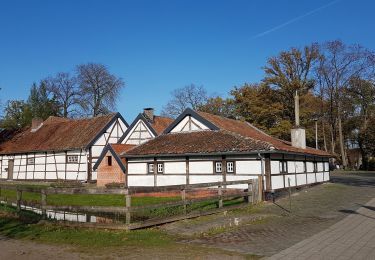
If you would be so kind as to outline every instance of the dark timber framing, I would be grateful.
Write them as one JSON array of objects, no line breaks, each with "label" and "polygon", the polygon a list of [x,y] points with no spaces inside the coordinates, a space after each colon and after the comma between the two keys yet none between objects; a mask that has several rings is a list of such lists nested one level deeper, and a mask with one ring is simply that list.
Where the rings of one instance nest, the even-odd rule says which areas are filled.
[{"label": "dark timber framing", "polygon": [[140,113],[135,119],[132,123],[127,129],[120,139],[118,141],[119,144],[123,142],[124,140],[133,129],[138,123],[139,120],[141,120],[151,132],[155,137],[158,136],[158,135],[155,130],[142,113]]},{"label": "dark timber framing", "polygon": [[187,108],[184,112],[177,117],[164,131],[163,134],[166,134],[170,132],[187,116],[193,117],[200,122],[206,126],[211,130],[220,130],[218,127],[198,114],[198,113],[193,110],[189,108]]},{"label": "dark timber framing", "polygon": [[105,157],[108,152],[110,152],[120,167],[124,174],[126,172],[126,168],[124,164],[122,163],[121,159],[116,152],[115,152],[110,144],[108,144],[103,150],[100,156],[93,167],[93,169],[95,172],[98,168],[101,162]]}]

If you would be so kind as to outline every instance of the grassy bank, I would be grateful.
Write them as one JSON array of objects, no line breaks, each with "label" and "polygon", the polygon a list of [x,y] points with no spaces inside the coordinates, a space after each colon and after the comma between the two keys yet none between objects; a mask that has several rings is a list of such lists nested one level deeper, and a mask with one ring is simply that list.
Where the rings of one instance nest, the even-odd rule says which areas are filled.
[{"label": "grassy bank", "polygon": [[179,242],[179,237],[175,235],[172,236],[156,228],[130,231],[114,231],[78,228],[61,227],[52,223],[48,224],[37,224],[37,217],[32,213],[23,211],[19,214],[16,214],[14,209],[2,207],[0,211],[0,236],[6,237],[12,239],[25,240],[64,247],[68,246],[68,251],[78,252],[87,256],[102,256],[106,259],[117,258],[123,258],[142,259],[152,257],[162,259],[170,258],[175,259],[215,259],[221,257],[233,259],[259,259],[259,256],[244,255],[219,249],[211,249],[189,244],[183,244]]}]

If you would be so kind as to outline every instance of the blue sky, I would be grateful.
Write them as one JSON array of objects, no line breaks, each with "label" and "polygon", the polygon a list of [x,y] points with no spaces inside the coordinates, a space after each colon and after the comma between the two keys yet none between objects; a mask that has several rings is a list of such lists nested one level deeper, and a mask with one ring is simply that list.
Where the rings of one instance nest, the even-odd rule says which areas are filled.
[{"label": "blue sky", "polygon": [[61,71],[72,71],[77,64],[92,62],[102,63],[108,66],[113,73],[123,78],[126,84],[118,104],[118,111],[122,113],[129,122],[145,107],[155,107],[158,113],[169,99],[171,90],[192,83],[204,86],[209,92],[225,96],[233,86],[239,86],[246,82],[258,82],[263,76],[262,66],[266,63],[267,58],[293,46],[300,47],[313,42],[340,39],[347,43],[359,43],[371,49],[375,49],[375,18],[373,14],[375,3],[369,0],[313,1],[291,0],[252,0],[242,1],[194,0],[186,1],[182,0],[94,1],[85,0],[78,1],[0,0],[0,99],[4,102],[9,99],[26,99],[32,83]]}]

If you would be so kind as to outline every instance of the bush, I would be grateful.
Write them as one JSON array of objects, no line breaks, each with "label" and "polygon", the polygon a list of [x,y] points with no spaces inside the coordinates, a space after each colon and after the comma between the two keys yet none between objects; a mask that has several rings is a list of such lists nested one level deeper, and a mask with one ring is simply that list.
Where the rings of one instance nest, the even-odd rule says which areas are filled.
[{"label": "bush", "polygon": [[111,188],[115,189],[118,188],[125,188],[125,184],[124,183],[113,182],[105,184],[105,187],[110,189]]}]

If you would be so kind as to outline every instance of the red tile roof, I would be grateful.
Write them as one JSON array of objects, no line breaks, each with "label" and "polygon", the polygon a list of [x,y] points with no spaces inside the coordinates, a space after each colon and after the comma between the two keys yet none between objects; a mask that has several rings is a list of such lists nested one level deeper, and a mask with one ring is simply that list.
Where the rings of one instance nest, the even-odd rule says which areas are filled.
[{"label": "red tile roof", "polygon": [[144,155],[177,154],[214,153],[243,152],[272,151],[276,151],[307,154],[311,155],[326,156],[331,156],[327,152],[311,148],[303,149],[291,146],[290,142],[285,141],[272,137],[248,123],[243,121],[226,118],[202,112],[196,112],[202,117],[216,126],[220,130],[213,130],[177,133],[172,133],[161,135],[150,141],[126,152],[126,155],[140,156]]},{"label": "red tile roof", "polygon": [[311,148],[302,149],[291,146],[291,143],[284,140],[278,139],[271,136],[260,130],[249,123],[244,121],[237,120],[226,118],[219,116],[203,112],[196,112],[201,116],[215,125],[221,129],[237,133],[245,137],[249,137],[258,140],[267,142],[273,146],[277,150],[285,151],[287,152],[306,153],[315,155],[330,156],[330,154],[324,151]]},{"label": "red tile roof", "polygon": [[162,135],[155,138],[126,152],[125,157],[128,155],[143,155],[166,154],[180,154],[203,153],[232,152],[242,152],[256,150],[270,150],[270,144],[250,138],[245,138],[237,134],[223,130],[219,131],[204,131],[188,132],[174,133]]},{"label": "red tile roof", "polygon": [[111,114],[92,118],[78,119],[64,119],[56,117],[51,117],[44,121],[42,126],[35,132],[31,132],[29,128],[17,134],[11,139],[0,144],[0,154],[10,154],[32,152],[55,151],[59,151],[84,148],[89,145],[106,126],[112,121],[116,114]]},{"label": "red tile roof", "polygon": [[136,145],[128,144],[110,144],[115,153],[119,155],[128,151],[135,147],[136,147]]},{"label": "red tile roof", "polygon": [[154,116],[153,121],[150,123],[153,128],[158,135],[160,135],[174,120],[171,118],[158,116]]}]

